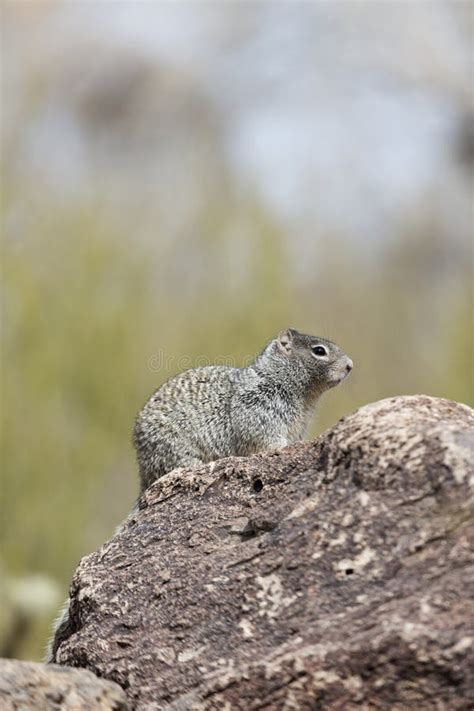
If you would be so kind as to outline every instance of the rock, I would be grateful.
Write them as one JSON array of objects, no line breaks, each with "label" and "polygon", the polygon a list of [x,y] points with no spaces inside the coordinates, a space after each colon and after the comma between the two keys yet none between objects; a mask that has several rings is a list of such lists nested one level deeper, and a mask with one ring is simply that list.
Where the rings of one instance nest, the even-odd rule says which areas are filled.
[{"label": "rock", "polygon": [[131,703],[138,708],[181,709],[413,709],[472,709],[474,704],[474,528],[473,411],[465,405],[425,396],[406,396],[373,403],[348,416],[316,440],[252,458],[230,458],[193,470],[175,470],[152,485],[117,535],[97,552],[81,560],[71,586],[71,619],[55,639],[56,662],[86,668],[123,686]]},{"label": "rock", "polygon": [[89,671],[64,667],[56,665],[48,665],[9,659],[0,659],[0,708],[4,711],[24,711],[28,709],[50,711],[62,709],[67,710],[92,709],[126,711],[130,708],[123,690],[112,682],[99,679]]}]

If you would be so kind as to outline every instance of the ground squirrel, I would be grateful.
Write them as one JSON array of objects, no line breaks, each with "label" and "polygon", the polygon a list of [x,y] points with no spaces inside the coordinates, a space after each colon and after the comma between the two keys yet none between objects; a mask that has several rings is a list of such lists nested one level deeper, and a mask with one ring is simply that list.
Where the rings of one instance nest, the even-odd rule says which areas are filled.
[{"label": "ground squirrel", "polygon": [[352,360],[333,342],[320,337],[303,334],[293,329],[287,329],[270,341],[249,366],[242,368],[216,365],[187,370],[163,384],[151,397],[137,416],[133,434],[133,443],[136,450],[140,475],[140,487],[143,492],[154,480],[177,467],[192,467],[228,456],[246,456],[259,452],[282,447],[303,438],[317,402],[322,394],[342,381],[353,368]]}]

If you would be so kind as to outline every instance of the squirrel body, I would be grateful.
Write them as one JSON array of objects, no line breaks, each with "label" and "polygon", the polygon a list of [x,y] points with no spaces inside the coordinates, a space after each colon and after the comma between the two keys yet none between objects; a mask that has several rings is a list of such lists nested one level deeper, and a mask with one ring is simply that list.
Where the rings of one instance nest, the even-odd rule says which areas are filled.
[{"label": "squirrel body", "polygon": [[145,490],[154,480],[177,467],[192,467],[228,456],[245,456],[285,446],[304,437],[318,400],[325,391],[341,382],[353,368],[352,360],[336,345],[327,339],[300,333],[293,329],[287,329],[270,341],[249,366],[241,368],[216,365],[187,370],[166,382],[151,396],[136,418],[133,435],[133,441],[139,466],[141,491]]}]

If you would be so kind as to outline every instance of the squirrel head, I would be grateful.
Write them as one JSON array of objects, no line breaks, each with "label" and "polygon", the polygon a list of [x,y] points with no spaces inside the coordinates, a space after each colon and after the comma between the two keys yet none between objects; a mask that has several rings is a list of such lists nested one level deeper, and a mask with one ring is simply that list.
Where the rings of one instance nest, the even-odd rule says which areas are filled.
[{"label": "squirrel head", "polygon": [[321,393],[337,385],[348,376],[353,367],[353,362],[335,343],[322,337],[303,334],[294,329],[288,328],[278,334],[275,340],[275,349],[278,357],[286,359],[289,367],[296,368],[304,376],[304,380],[314,392]]}]

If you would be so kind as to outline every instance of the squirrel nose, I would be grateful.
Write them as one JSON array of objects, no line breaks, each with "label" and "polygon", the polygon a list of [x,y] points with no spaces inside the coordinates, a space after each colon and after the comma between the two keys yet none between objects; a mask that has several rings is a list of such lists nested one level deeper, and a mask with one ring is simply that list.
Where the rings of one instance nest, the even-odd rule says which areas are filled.
[{"label": "squirrel nose", "polygon": [[349,373],[350,373],[353,368],[353,361],[349,358],[347,359],[346,368],[346,372]]}]

